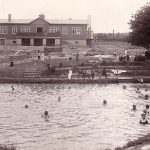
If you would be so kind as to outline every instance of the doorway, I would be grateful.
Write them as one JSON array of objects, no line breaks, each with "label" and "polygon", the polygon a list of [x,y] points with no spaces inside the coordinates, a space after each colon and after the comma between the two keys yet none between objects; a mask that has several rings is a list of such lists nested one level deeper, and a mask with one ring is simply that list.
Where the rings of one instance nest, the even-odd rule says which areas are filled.
[{"label": "doorway", "polygon": [[5,39],[0,39],[0,45],[3,45],[1,46],[5,45]]},{"label": "doorway", "polygon": [[30,46],[30,39],[22,39],[22,46]]},{"label": "doorway", "polygon": [[47,39],[46,42],[46,46],[54,46],[55,44],[55,39]]},{"label": "doorway", "polygon": [[42,46],[43,44],[43,40],[41,39],[34,39],[34,46]]}]

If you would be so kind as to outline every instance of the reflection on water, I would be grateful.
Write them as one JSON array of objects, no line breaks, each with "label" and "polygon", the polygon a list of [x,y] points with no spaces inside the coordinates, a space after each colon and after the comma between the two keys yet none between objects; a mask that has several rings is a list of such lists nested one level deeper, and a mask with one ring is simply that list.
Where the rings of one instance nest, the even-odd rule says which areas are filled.
[{"label": "reflection on water", "polygon": [[[149,125],[145,126],[139,124],[140,115],[146,104],[150,102],[139,96],[139,94],[135,92],[137,86],[128,84],[126,89],[122,89],[122,84],[115,85],[105,85],[107,84],[100,85],[96,84],[90,85],[62,85],[58,84],[54,85],[42,84],[33,84],[14,85],[15,90],[11,91],[11,85],[7,84],[0,84],[0,135],[0,144],[15,144],[19,150],[67,150],[84,150],[82,149],[91,150],[104,149],[108,148],[112,149],[117,146],[122,146],[128,141],[144,135],[150,131]],[[47,122],[41,116],[45,110],[48,110],[50,116]],[[137,111],[132,113],[131,109],[133,104],[137,104]],[[144,87],[140,87],[144,92],[144,88],[150,88],[150,84]],[[107,106],[103,105],[103,99],[107,100]],[[58,102],[59,95],[61,98],[61,102]],[[25,108],[26,103],[30,108]]]}]

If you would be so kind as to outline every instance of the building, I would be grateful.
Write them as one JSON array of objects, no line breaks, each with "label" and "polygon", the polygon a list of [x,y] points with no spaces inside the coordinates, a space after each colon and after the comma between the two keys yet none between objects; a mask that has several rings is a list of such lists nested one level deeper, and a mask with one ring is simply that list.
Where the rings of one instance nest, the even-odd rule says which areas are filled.
[{"label": "building", "polygon": [[0,19],[0,45],[11,46],[15,45],[22,46],[58,46],[64,43],[68,43],[80,45],[90,45],[91,42],[88,42],[92,40],[91,35],[91,30],[88,29],[88,20],[74,20],[70,19],[66,20],[62,20],[46,19],[44,15],[43,14],[39,15],[39,17],[35,19],[12,19],[11,14],[8,14],[8,19]]}]

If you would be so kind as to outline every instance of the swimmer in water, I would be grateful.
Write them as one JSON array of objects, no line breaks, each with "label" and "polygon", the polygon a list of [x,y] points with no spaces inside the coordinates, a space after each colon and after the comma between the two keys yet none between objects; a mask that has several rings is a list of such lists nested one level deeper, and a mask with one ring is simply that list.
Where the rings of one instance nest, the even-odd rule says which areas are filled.
[{"label": "swimmer in water", "polygon": [[61,101],[61,97],[59,95],[58,100],[59,103]]},{"label": "swimmer in water", "polygon": [[136,90],[136,93],[140,93],[140,89],[138,87]]},{"label": "swimmer in water", "polygon": [[149,107],[150,107],[147,103],[146,105],[146,115],[149,116]]},{"label": "swimmer in water", "polygon": [[106,105],[107,103],[107,101],[105,99],[103,102],[103,105]]},{"label": "swimmer in water", "polygon": [[12,85],[11,87],[12,91],[14,91],[14,87]]},{"label": "swimmer in water", "polygon": [[148,100],[149,97],[146,93],[145,98],[145,100]]},{"label": "swimmer in water", "polygon": [[126,87],[127,86],[123,85],[123,89],[126,89]]},{"label": "swimmer in water", "polygon": [[27,105],[25,105],[26,110],[28,108],[30,107]]},{"label": "swimmer in water", "polygon": [[46,119],[50,118],[49,117],[48,111],[44,111],[44,115],[43,113],[42,118]]},{"label": "swimmer in water", "polygon": [[148,124],[147,116],[146,113],[143,112],[141,115],[140,124]]},{"label": "swimmer in water", "polygon": [[131,111],[136,111],[137,109],[136,110],[136,105],[132,105],[132,107]]}]

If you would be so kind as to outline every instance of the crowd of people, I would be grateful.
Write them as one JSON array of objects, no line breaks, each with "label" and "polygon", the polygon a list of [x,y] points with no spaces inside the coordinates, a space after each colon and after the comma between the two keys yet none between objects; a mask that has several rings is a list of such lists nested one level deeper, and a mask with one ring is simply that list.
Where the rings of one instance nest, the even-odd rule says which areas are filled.
[{"label": "crowd of people", "polygon": [[[146,104],[144,109],[143,110],[141,114],[141,117],[139,123],[142,124],[147,124],[149,123],[150,115],[149,111],[150,105],[148,104]],[[150,99],[149,98],[148,91],[147,87],[143,92],[139,87],[137,89],[136,87],[135,93],[140,94],[139,96],[140,98],[142,94],[142,97],[146,100]],[[42,119],[43,118],[48,121],[49,116],[50,117],[48,112],[46,109],[42,115]],[[131,111],[135,111],[133,112],[137,111],[137,106],[134,104],[133,103]],[[107,100],[103,100],[103,105],[105,106],[107,104]],[[58,102],[61,102],[61,96],[58,96]],[[29,108],[29,105],[26,104],[24,107],[27,109]],[[16,90],[15,89],[13,85],[11,87],[12,91]],[[124,89],[128,88],[124,85],[121,87]],[[71,87],[68,88],[71,89]]]},{"label": "crowd of people", "polygon": [[106,79],[107,77],[107,72],[105,68],[103,69],[95,69],[97,70],[93,69],[87,69],[81,70],[81,68],[78,72],[78,80],[81,76],[81,78],[86,79],[86,78],[90,79],[94,79],[96,75],[99,76],[99,80],[103,75]]}]

